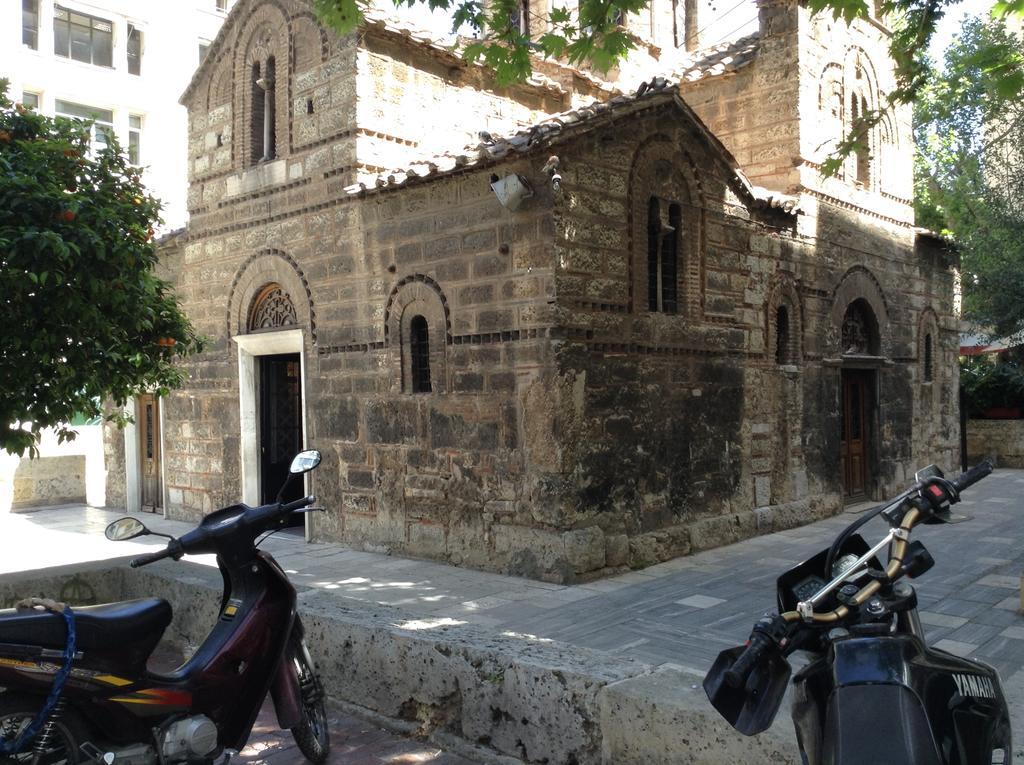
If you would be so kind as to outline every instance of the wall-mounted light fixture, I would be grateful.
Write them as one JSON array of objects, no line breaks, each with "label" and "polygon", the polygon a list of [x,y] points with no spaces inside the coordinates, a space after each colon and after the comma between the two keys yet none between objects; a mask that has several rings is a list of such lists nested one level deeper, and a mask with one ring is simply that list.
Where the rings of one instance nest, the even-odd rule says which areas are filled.
[{"label": "wall-mounted light fixture", "polygon": [[495,174],[491,174],[490,184],[500,203],[507,209],[511,211],[517,210],[524,200],[533,196],[533,191],[526,179],[517,174],[510,174],[501,179]]}]

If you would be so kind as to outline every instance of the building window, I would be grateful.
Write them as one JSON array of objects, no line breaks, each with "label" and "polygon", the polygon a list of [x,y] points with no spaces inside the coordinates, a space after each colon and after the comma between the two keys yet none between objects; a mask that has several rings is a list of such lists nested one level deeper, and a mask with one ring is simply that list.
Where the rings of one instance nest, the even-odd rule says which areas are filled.
[{"label": "building window", "polygon": [[679,241],[681,222],[681,208],[679,204],[667,202],[656,197],[651,197],[649,201],[647,230],[648,236],[648,309],[653,312],[676,313],[678,309],[677,292],[677,284]]},{"label": "building window", "polygon": [[[866,133],[860,136],[860,141],[854,151],[856,166],[856,180],[861,184],[867,187],[870,183],[870,149],[868,137]],[[858,130],[858,120],[864,117],[868,110],[866,98],[853,94],[851,98],[851,107],[852,127]]]},{"label": "building window", "polygon": [[933,382],[933,342],[931,333],[926,333],[924,340],[924,367],[923,374],[925,382]]},{"label": "building window", "polygon": [[55,104],[55,112],[57,116],[82,120],[92,120],[91,135],[93,152],[96,152],[110,144],[113,133],[113,115],[111,111],[65,101],[57,100]]},{"label": "building window", "polygon": [[776,317],[775,332],[776,338],[775,357],[776,363],[781,365],[792,363],[789,315],[787,306],[779,306],[776,312]]},{"label": "building window", "polygon": [[216,10],[223,13],[227,11],[228,5],[228,0],[215,0],[215,6]]},{"label": "building window", "polygon": [[39,11],[38,0],[23,0],[22,5],[22,40],[23,44],[34,50],[38,50]]},{"label": "building window", "polygon": [[251,101],[251,164],[274,159],[276,155],[276,132],[274,99],[275,81],[275,59],[271,55],[261,67],[259,62],[253,64],[252,70]]},{"label": "building window", "polygon": [[25,108],[35,109],[38,110],[40,101],[40,94],[26,91],[22,95],[22,103]]},{"label": "building window", "polygon": [[132,164],[137,165],[141,164],[140,158],[141,144],[142,116],[138,115],[129,115],[129,134],[128,154],[129,160]]},{"label": "building window", "polygon": [[421,315],[417,315],[410,321],[410,350],[411,372],[411,387],[413,393],[431,393],[429,334],[427,320]]},{"label": "building window", "polygon": [[68,57],[74,60],[101,66],[112,67],[112,24],[108,21],[72,11],[55,5],[54,32],[54,51],[56,55]]},{"label": "building window", "polygon": [[141,69],[142,43],[142,32],[133,25],[128,23],[127,46],[127,66],[129,74],[140,75]]},{"label": "building window", "polygon": [[529,0],[518,0],[516,8],[509,16],[511,28],[517,31],[522,35],[528,37],[530,33],[530,23]]},{"label": "building window", "polygon": [[204,61],[207,54],[210,46],[209,42],[204,40],[200,40],[198,44],[198,61],[200,64]]}]

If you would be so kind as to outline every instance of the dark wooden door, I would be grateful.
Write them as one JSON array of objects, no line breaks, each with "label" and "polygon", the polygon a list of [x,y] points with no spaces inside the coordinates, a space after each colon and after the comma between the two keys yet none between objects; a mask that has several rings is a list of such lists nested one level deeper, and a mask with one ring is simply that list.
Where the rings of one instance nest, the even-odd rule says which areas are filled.
[{"label": "dark wooden door", "polygon": [[[293,457],[302,447],[301,370],[299,354],[283,354],[259,357],[260,367],[259,391],[260,395],[261,503],[272,502],[288,476],[288,469]],[[303,496],[303,481],[295,480],[284,497],[287,502]]]},{"label": "dark wooden door", "polygon": [[162,508],[160,409],[159,399],[151,393],[138,397],[139,438],[141,473],[141,505],[144,510],[155,512]]},{"label": "dark wooden door", "polygon": [[872,373],[860,370],[844,370],[842,374],[841,459],[842,463],[844,495],[851,499],[866,496],[869,487],[870,435],[870,410],[872,399]]}]

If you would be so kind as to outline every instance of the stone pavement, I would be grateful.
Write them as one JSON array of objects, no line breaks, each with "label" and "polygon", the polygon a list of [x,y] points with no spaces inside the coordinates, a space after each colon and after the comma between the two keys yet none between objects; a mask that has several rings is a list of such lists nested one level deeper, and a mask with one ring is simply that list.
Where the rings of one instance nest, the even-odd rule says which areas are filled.
[{"label": "stone pavement", "polygon": [[[401,737],[350,715],[346,715],[333,708],[328,708],[332,747],[327,763],[337,765],[462,765],[476,765],[473,761],[442,751],[432,744]],[[263,708],[247,745],[231,762],[249,765],[309,765],[289,733],[278,730],[272,704],[268,703]]]},{"label": "stone pavement", "polygon": [[[410,624],[428,626],[466,622],[500,631],[532,635],[596,649],[656,665],[673,665],[702,675],[720,650],[743,641],[756,617],[774,606],[774,580],[783,570],[819,551],[856,515],[850,512],[812,525],[764,536],[590,584],[563,586],[454,568],[445,565],[352,550],[339,545],[307,544],[294,536],[276,535],[265,544],[299,585],[322,589],[340,598],[389,604],[405,611]],[[1016,716],[1024,705],[1024,672],[1014,677],[1024,664],[1024,618],[1018,614],[1020,577],[1024,567],[1024,470],[999,470],[968,492],[955,510],[970,517],[957,524],[921,527],[914,534],[932,552],[937,565],[917,581],[921,618],[933,644],[958,654],[975,656],[995,665],[1007,683]],[[162,544],[153,537],[122,543],[106,542],[101,530],[118,513],[76,506],[0,518],[0,573],[128,555]],[[149,515],[143,519],[154,529],[179,534],[191,527]],[[863,531],[870,542],[881,536],[885,524],[874,520]]]}]

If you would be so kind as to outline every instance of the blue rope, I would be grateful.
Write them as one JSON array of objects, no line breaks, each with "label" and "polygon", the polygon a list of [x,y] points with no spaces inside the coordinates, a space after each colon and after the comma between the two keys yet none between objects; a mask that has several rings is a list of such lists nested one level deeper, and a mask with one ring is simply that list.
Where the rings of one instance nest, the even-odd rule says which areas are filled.
[{"label": "blue rope", "polygon": [[65,606],[63,614],[67,630],[67,641],[63,655],[64,663],[56,675],[49,694],[42,708],[27,728],[24,729],[14,742],[0,741],[0,754],[20,754],[36,735],[40,727],[44,724],[56,705],[61,695],[66,680],[70,673],[75,654],[76,644],[76,633],[74,613],[70,606]]}]

